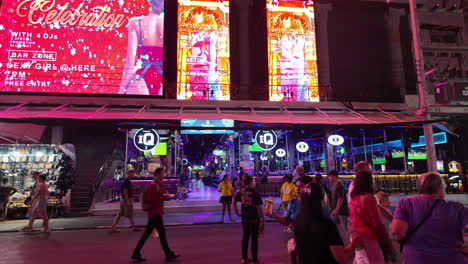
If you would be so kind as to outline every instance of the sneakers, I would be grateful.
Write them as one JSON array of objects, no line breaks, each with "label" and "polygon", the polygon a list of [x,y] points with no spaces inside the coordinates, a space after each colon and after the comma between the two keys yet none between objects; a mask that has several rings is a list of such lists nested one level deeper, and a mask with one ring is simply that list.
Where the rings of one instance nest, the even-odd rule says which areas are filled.
[{"label": "sneakers", "polygon": [[169,254],[171,255],[166,256],[166,261],[170,261],[175,260],[181,256],[180,254],[174,253]]},{"label": "sneakers", "polygon": [[132,254],[131,259],[136,261],[139,262],[143,262],[147,260],[141,257],[143,256],[139,255],[133,255]]}]

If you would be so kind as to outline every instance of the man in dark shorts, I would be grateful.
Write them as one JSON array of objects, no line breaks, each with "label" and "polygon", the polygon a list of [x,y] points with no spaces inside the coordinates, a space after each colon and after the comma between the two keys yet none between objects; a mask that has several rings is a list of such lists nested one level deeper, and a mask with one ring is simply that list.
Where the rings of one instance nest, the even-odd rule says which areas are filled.
[{"label": "man in dark shorts", "polygon": [[[259,263],[258,258],[258,240],[259,232],[264,230],[264,226],[265,220],[262,207],[262,200],[260,194],[253,188],[254,186],[253,178],[249,175],[245,175],[243,178],[244,187],[236,193],[233,203],[234,210],[237,215],[242,218],[243,233],[242,246],[242,263],[249,263],[248,254],[248,250],[249,240],[251,240],[251,245],[252,263]],[[241,203],[241,215],[239,212],[237,206],[238,201]]]},{"label": "man in dark shorts", "polygon": [[120,211],[116,216],[112,225],[111,230],[113,232],[120,232],[116,227],[121,217],[125,217],[129,218],[132,227],[135,232],[140,230],[135,224],[133,214],[133,191],[131,183],[131,179],[135,177],[135,171],[130,169],[127,173],[127,178],[124,179],[121,188]]}]

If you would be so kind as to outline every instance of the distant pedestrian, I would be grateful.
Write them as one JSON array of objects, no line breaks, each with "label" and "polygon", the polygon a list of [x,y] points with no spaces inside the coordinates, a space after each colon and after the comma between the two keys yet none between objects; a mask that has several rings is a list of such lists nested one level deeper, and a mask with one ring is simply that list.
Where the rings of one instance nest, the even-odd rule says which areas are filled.
[{"label": "distant pedestrian", "polygon": [[140,230],[135,224],[133,214],[133,190],[131,181],[135,176],[135,171],[130,169],[127,173],[127,177],[123,181],[121,188],[120,209],[119,213],[115,217],[111,229],[112,232],[120,232],[116,227],[121,217],[126,217],[130,220],[131,226],[135,232]]},{"label": "distant pedestrian", "polygon": [[231,167],[230,176],[230,180],[233,184],[234,183],[238,180],[239,174],[238,170],[234,167]]},{"label": "distant pedestrian", "polygon": [[[259,263],[258,256],[258,242],[259,232],[263,232],[265,222],[262,205],[262,200],[260,194],[252,187],[254,186],[253,179],[250,175],[244,175],[243,182],[244,180],[244,187],[238,191],[234,199],[233,204],[234,209],[237,215],[242,218],[243,233],[242,246],[242,263],[249,263],[248,253],[249,239],[251,242],[252,263]],[[239,213],[237,206],[238,201],[241,203],[241,213]]]},{"label": "distant pedestrian", "polygon": [[12,186],[8,184],[8,179],[3,177],[2,182],[2,186],[0,186],[0,221],[2,221],[6,220],[7,215],[8,211],[8,203],[11,196],[17,192],[17,190]]},{"label": "distant pedestrian", "polygon": [[169,247],[166,236],[166,232],[163,221],[163,217],[164,212],[163,205],[164,201],[174,198],[174,195],[168,194],[166,192],[163,183],[163,179],[167,174],[165,170],[161,168],[155,169],[155,180],[142,195],[142,205],[145,205],[143,209],[147,211],[148,221],[146,228],[144,232],[132,254],[131,258],[138,261],[145,261],[146,259],[142,258],[141,251],[146,241],[153,231],[156,229],[159,235],[161,246],[165,253],[167,262],[176,259],[181,256],[173,252]]},{"label": "distant pedestrian", "polygon": [[261,182],[262,183],[268,183],[268,180],[269,172],[267,167],[263,167],[262,171]]},{"label": "distant pedestrian", "polygon": [[284,182],[281,187],[280,191],[281,203],[279,210],[282,209],[285,213],[287,210],[289,202],[295,198],[297,196],[296,191],[296,187],[292,182],[292,175],[288,175],[284,177]]},{"label": "distant pedestrian", "polygon": [[239,173],[239,177],[238,179],[235,183],[234,185],[235,189],[236,192],[242,189],[243,185],[244,173],[242,172]]},{"label": "distant pedestrian", "polygon": [[232,218],[231,211],[231,207],[233,195],[233,188],[232,184],[229,180],[229,179],[228,175],[224,175],[223,179],[222,180],[218,186],[218,191],[221,193],[220,202],[222,205],[222,217],[221,222],[224,223],[224,218],[226,209],[227,209],[230,221],[232,222],[234,221]]},{"label": "distant pedestrian", "polygon": [[441,176],[433,171],[419,176],[416,183],[416,187],[420,195],[401,200],[395,211],[394,218],[390,228],[392,233],[397,240],[404,240],[403,246],[403,253],[405,264],[417,264],[421,263],[428,264],[444,263],[451,264],[464,264],[468,263],[468,249],[464,243],[464,238],[463,233],[468,224],[468,208],[460,203],[448,201],[444,200],[446,186]]},{"label": "distant pedestrian", "polygon": [[42,173],[38,178],[37,184],[35,184],[36,187],[30,203],[30,213],[28,226],[22,230],[27,231],[33,231],[33,225],[35,220],[37,216],[40,216],[43,221],[43,232],[49,232],[49,219],[47,213],[47,208],[49,197],[48,185],[46,182],[46,175]]},{"label": "distant pedestrian", "polygon": [[349,214],[347,196],[347,191],[345,186],[339,179],[337,171],[333,170],[328,173],[328,179],[331,185],[331,196],[329,200],[329,207],[331,211],[332,220],[334,221],[338,228],[345,245],[348,245],[349,241]]},{"label": "distant pedestrian", "polygon": [[293,181],[294,183],[298,180],[297,179],[305,175],[304,169],[301,165],[297,166],[293,172],[292,177],[293,175]]},{"label": "distant pedestrian", "polygon": [[391,260],[395,258],[395,254],[393,246],[388,233],[380,217],[379,211],[376,199],[374,195],[372,173],[367,170],[358,172],[354,180],[354,186],[349,204],[350,208],[351,227],[353,239],[358,238],[362,239],[364,247],[356,251],[355,261],[359,261],[365,259],[362,263],[385,264],[387,260]]}]

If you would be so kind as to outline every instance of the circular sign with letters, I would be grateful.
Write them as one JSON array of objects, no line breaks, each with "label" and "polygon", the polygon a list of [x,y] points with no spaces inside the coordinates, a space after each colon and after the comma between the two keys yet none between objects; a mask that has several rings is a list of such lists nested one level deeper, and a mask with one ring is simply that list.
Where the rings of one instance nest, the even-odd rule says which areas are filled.
[{"label": "circular sign with letters", "polygon": [[270,150],[276,147],[278,139],[277,135],[274,131],[270,130],[266,130],[264,131],[258,131],[255,136],[255,140],[257,144],[261,149],[266,150]]},{"label": "circular sign with letters", "polygon": [[296,145],[296,150],[303,153],[308,151],[309,149],[309,145],[305,142],[298,142]]},{"label": "circular sign with letters", "polygon": [[135,147],[141,151],[147,151],[151,150],[155,148],[159,142],[159,135],[156,130],[152,129],[140,129],[135,133],[134,138],[134,143]]},{"label": "circular sign with letters", "polygon": [[327,140],[330,145],[337,146],[342,145],[344,142],[344,138],[340,135],[330,135]]},{"label": "circular sign with letters", "polygon": [[277,157],[281,158],[286,156],[286,151],[284,149],[280,148],[276,150],[275,153]]}]

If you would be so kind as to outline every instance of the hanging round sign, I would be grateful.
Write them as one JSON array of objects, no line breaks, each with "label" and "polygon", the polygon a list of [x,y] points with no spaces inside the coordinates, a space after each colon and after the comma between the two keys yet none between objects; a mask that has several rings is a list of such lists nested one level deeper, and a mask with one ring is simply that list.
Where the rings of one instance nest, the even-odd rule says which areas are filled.
[{"label": "hanging round sign", "polygon": [[344,142],[344,138],[340,135],[330,135],[327,140],[329,144],[335,146],[339,146],[343,144]]},{"label": "hanging round sign", "polygon": [[266,130],[264,131],[258,131],[255,136],[255,140],[257,144],[261,149],[266,150],[270,150],[276,147],[278,140],[277,134],[274,131],[270,130]]},{"label": "hanging round sign", "polygon": [[307,152],[309,149],[309,145],[305,142],[298,142],[296,145],[296,150],[302,153]]},{"label": "hanging round sign", "polygon": [[277,157],[281,158],[286,156],[286,151],[284,149],[280,148],[276,150],[275,153]]},{"label": "hanging round sign", "polygon": [[449,171],[450,172],[457,173],[461,171],[461,166],[459,162],[455,161],[451,161],[451,163],[450,161],[448,165]]},{"label": "hanging round sign", "polygon": [[151,150],[155,148],[159,142],[159,135],[156,130],[152,129],[138,129],[134,136],[134,144],[137,149],[141,151],[147,151]]}]

